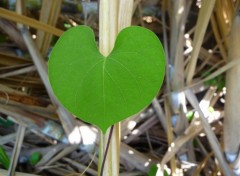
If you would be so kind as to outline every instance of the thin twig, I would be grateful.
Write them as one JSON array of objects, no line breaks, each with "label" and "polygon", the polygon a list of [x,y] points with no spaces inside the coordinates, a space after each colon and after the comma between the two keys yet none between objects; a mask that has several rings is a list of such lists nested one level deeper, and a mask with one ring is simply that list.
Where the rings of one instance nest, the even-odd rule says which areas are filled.
[{"label": "thin twig", "polygon": [[18,128],[16,141],[14,147],[13,153],[11,159],[11,161],[7,175],[8,176],[14,176],[15,174],[15,169],[17,165],[19,156],[23,141],[25,132],[25,127],[21,125]]},{"label": "thin twig", "polygon": [[3,9],[5,8],[0,8],[0,17],[16,22],[30,26],[44,31],[55,35],[58,36],[62,35],[63,31],[54,27],[38,21],[34,19],[21,15],[20,15],[9,10]]},{"label": "thin twig", "polygon": [[209,142],[217,159],[224,174],[224,175],[228,176],[232,176],[233,174],[229,167],[228,166],[224,158],[218,142],[218,141],[209,124],[205,117],[205,116],[201,109],[199,105],[199,103],[195,95],[195,94],[192,93],[191,90],[187,89],[189,90],[185,90],[185,93],[188,100],[194,108],[198,111],[203,127]]},{"label": "thin twig", "polygon": [[105,151],[103,160],[101,169],[100,176],[103,176],[104,167],[106,160],[107,155],[110,144],[111,139],[112,137],[114,126],[113,124],[110,129],[110,130],[107,142],[106,146],[106,150]]}]

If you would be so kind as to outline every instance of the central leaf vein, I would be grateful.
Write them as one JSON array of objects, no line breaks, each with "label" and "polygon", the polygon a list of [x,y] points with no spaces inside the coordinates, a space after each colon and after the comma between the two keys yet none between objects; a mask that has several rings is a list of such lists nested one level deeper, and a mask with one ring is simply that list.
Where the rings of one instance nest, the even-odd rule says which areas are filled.
[{"label": "central leaf vein", "polygon": [[102,72],[103,82],[103,117],[104,115],[103,120],[105,124],[106,112],[106,104],[105,89],[105,69],[106,63],[106,59],[107,58],[103,59],[103,68]]}]

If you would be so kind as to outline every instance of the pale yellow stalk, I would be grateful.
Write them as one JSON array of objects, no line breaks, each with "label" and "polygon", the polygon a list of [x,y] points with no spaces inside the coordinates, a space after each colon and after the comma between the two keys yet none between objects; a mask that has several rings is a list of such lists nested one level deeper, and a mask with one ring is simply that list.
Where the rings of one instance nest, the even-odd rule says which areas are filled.
[{"label": "pale yellow stalk", "polygon": [[[100,0],[100,15],[99,17],[100,21],[99,25],[100,30],[99,37],[99,48],[101,53],[106,56],[110,53],[114,45],[115,40],[118,33],[122,29],[130,25],[131,23],[133,7],[133,0],[119,0],[121,1],[116,0],[112,1],[113,0]],[[120,123],[115,124],[107,157],[103,174],[105,176],[119,176],[119,166],[120,160],[119,162],[120,148],[120,141],[121,137],[120,132],[121,127]],[[107,141],[109,133],[108,131],[105,136],[100,138],[103,140],[101,144],[102,147],[101,152],[105,151]]]}]

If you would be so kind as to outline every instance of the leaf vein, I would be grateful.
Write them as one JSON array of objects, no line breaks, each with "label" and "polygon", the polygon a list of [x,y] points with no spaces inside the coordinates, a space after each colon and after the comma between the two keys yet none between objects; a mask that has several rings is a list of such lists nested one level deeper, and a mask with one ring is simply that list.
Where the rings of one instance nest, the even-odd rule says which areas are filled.
[{"label": "leaf vein", "polygon": [[82,86],[84,81],[89,74],[98,64],[102,62],[102,60],[100,60],[94,64],[85,74],[82,79],[80,83],[77,87],[75,94],[75,107],[77,104],[77,100],[79,92],[81,92],[80,89]]},{"label": "leaf vein", "polygon": [[138,91],[139,89],[139,94],[141,95],[142,94],[142,90],[139,88],[142,87],[135,76],[134,75],[131,71],[131,70],[128,69],[125,65],[118,61],[113,58],[115,57],[112,57],[108,59],[111,60],[115,62],[127,71],[133,79],[137,85]]},{"label": "leaf vein", "polygon": [[118,85],[116,82],[109,73],[105,67],[105,71],[114,84],[115,84],[121,95],[122,100],[126,103],[124,104],[127,104],[127,101],[124,95],[122,88],[119,86]]}]

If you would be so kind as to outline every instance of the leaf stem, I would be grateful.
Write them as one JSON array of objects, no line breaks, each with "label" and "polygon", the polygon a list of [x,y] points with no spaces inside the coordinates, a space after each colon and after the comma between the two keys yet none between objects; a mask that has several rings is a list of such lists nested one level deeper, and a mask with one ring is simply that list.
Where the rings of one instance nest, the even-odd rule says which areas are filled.
[{"label": "leaf stem", "polygon": [[103,157],[104,151],[103,147],[104,149],[103,145],[104,147],[104,141],[103,143],[104,139],[104,135],[102,131],[100,130],[99,129],[100,133],[100,137],[99,150],[98,165],[98,176],[100,176],[100,172],[101,172]]},{"label": "leaf stem", "polygon": [[101,168],[100,176],[103,176],[104,165],[105,165],[107,155],[110,144],[111,139],[112,137],[114,126],[113,124],[110,129],[109,135],[106,147],[104,154],[104,156]]}]

